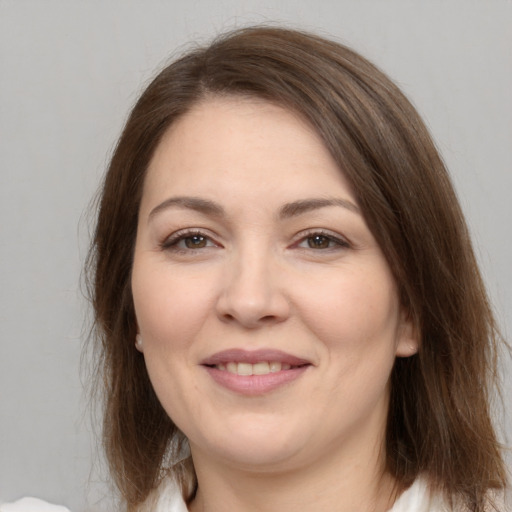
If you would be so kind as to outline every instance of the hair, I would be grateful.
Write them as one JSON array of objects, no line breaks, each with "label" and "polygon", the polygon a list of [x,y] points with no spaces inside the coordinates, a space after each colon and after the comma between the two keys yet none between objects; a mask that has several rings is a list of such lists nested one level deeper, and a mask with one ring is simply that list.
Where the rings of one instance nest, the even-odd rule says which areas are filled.
[{"label": "hair", "polygon": [[98,344],[100,376],[104,397],[103,439],[111,473],[130,511],[135,509],[155,489],[179,449],[182,436],[160,404],[152,388],[141,353],[134,349],[136,322],[130,280],[139,209],[146,170],[164,133],[174,122],[207,97],[239,95],[264,99],[299,113],[315,129],[352,186],[365,219],[382,250],[397,282],[401,304],[412,320],[421,339],[418,354],[396,360],[391,377],[391,395],[385,442],[386,468],[403,490],[422,473],[433,489],[476,512],[484,510],[489,490],[506,487],[506,471],[490,415],[490,401],[497,378],[497,351],[500,337],[476,262],[465,222],[444,164],[419,114],[391,80],[372,64],[347,47],[312,34],[280,28],[252,27],[225,34],[206,47],[194,48],[162,70],[148,86],[132,110],[115,149],[102,187],[97,222],[87,266],[90,278],[90,292],[95,314],[95,338]]}]

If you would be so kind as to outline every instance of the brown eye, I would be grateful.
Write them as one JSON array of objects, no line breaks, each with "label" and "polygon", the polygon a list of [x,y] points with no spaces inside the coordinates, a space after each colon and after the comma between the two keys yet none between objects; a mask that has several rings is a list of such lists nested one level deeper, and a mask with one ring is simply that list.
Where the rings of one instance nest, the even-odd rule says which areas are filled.
[{"label": "brown eye", "polygon": [[350,245],[348,241],[339,235],[330,232],[326,233],[321,230],[319,231],[314,231],[307,234],[295,245],[299,248],[319,251],[323,250],[326,251],[345,250],[350,248]]},{"label": "brown eye", "polygon": [[200,250],[204,249],[208,249],[221,247],[221,245],[217,243],[209,236],[199,231],[181,230],[173,234],[162,242],[161,245],[162,250],[170,252],[193,254],[195,252],[200,253]]},{"label": "brown eye", "polygon": [[309,248],[314,249],[324,249],[329,248],[332,240],[326,236],[320,235],[315,235],[307,238],[307,243]]},{"label": "brown eye", "polygon": [[208,238],[201,235],[192,235],[194,236],[190,236],[183,239],[184,245],[189,249],[200,249],[206,247],[208,243]]}]

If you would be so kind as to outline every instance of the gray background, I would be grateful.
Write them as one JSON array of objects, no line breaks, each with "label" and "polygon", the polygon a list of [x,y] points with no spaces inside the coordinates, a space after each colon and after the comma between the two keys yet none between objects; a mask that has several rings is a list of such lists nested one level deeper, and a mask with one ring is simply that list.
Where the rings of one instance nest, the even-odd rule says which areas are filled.
[{"label": "gray background", "polygon": [[[84,216],[130,106],[155,69],[162,66],[172,53],[192,40],[204,40],[226,29],[255,22],[281,22],[335,36],[359,50],[393,76],[425,118],[452,173],[470,227],[498,317],[505,331],[512,325],[512,211],[510,196],[512,189],[512,2],[508,0],[407,0],[316,0],[215,0],[138,1],[0,0],[0,207],[1,211],[0,320],[0,502],[29,494],[68,506],[75,512],[111,507],[108,498],[98,502],[109,491],[101,482],[101,472],[86,399],[79,371],[87,305],[80,292],[79,278],[87,247],[89,226]],[[497,414],[511,443],[512,418]],[[512,382],[508,376],[504,402],[511,402]],[[512,366],[507,359],[502,365],[510,373]]]}]

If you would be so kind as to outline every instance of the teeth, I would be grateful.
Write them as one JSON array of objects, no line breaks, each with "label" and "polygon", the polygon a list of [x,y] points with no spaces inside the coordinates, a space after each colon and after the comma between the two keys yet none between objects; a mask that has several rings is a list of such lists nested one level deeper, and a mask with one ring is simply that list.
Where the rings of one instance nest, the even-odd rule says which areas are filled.
[{"label": "teeth", "polygon": [[276,361],[268,362],[262,361],[254,364],[246,363],[229,362],[225,364],[220,364],[216,365],[216,369],[223,371],[244,376],[257,375],[264,375],[278,372],[282,370],[289,370],[292,366],[289,364],[283,363]]},{"label": "teeth", "polygon": [[249,363],[238,363],[237,367],[237,371],[238,375],[240,375],[249,376],[253,374],[253,365]]},{"label": "teeth", "polygon": [[282,370],[282,364],[279,362],[271,362],[269,365],[270,372],[274,373]]},{"label": "teeth", "polygon": [[253,365],[252,366],[252,374],[257,375],[264,375],[270,373],[270,368],[269,363],[265,362],[260,362]]}]

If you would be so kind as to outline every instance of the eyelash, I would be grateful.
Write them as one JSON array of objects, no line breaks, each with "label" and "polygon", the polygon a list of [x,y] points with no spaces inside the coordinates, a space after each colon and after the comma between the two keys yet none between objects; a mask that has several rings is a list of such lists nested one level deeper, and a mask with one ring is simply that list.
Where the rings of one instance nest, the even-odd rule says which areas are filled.
[{"label": "eyelash", "polygon": [[[181,230],[174,233],[163,241],[160,245],[161,250],[172,251],[178,253],[183,253],[194,252],[203,249],[214,247],[223,247],[212,241],[212,237],[200,230],[194,229],[192,230]],[[350,243],[345,239],[330,232],[321,229],[319,230],[312,230],[306,233],[302,233],[300,239],[296,242],[292,244],[292,247],[308,250],[317,251],[331,251],[339,249],[346,249],[351,247]],[[198,247],[179,247],[180,243],[195,237],[202,239],[207,245]],[[327,247],[316,248],[309,246],[309,241],[315,238],[320,238],[327,242]],[[303,243],[308,243],[308,247],[301,247]]]},{"label": "eyelash", "polygon": [[[326,251],[340,249],[347,249],[351,247],[350,243],[342,237],[321,229],[317,230],[312,230],[303,234],[299,240],[293,245],[302,249],[317,251]],[[325,240],[330,244],[334,245],[322,248],[314,248],[310,246],[308,242],[315,238],[321,238]],[[302,243],[307,243],[309,247],[300,247]]]},{"label": "eyelash", "polygon": [[[160,245],[161,249],[164,250],[180,253],[186,253],[209,247],[220,246],[212,242],[212,237],[197,229],[192,230],[181,230],[174,233],[163,241]],[[195,237],[200,238],[206,241],[207,246],[201,247],[181,247],[178,245],[188,239],[192,239]]]}]

